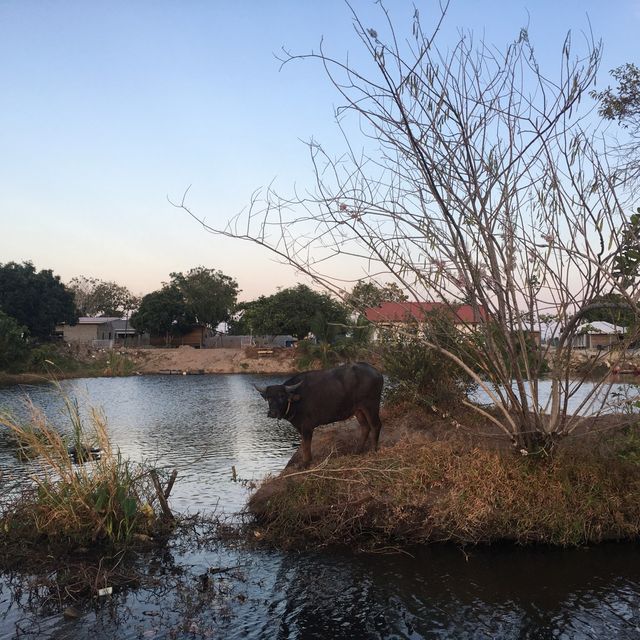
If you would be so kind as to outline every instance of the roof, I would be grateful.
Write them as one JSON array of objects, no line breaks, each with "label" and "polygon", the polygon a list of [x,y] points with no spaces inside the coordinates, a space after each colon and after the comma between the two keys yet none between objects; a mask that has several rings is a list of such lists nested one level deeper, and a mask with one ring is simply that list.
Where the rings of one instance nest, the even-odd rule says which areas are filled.
[{"label": "roof", "polygon": [[117,319],[111,319],[111,323],[113,330],[119,332],[136,333],[136,330],[132,327],[131,322],[127,319],[115,318]]},{"label": "roof", "polygon": [[368,320],[372,322],[391,322],[395,323],[416,321],[419,322],[425,320],[425,314],[437,310],[452,312],[456,316],[455,321],[460,323],[473,324],[480,322],[479,314],[475,313],[473,308],[469,305],[451,306],[444,303],[430,302],[385,302],[376,307],[372,307],[365,310],[365,315]]},{"label": "roof", "polygon": [[117,320],[122,320],[118,317],[79,317],[77,323],[78,324],[103,324]]},{"label": "roof", "polygon": [[608,322],[602,321],[585,322],[576,329],[576,333],[581,334],[589,333],[590,334],[623,334],[627,331],[626,327],[618,326]]}]

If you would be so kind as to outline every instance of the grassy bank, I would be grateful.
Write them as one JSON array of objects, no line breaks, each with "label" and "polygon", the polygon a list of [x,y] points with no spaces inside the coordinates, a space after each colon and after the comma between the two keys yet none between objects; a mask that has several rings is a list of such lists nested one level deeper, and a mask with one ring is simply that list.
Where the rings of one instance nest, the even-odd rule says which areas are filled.
[{"label": "grassy bank", "polygon": [[32,350],[25,362],[17,364],[9,370],[0,372],[0,386],[6,386],[14,384],[35,384],[45,382],[51,379],[66,379],[70,378],[132,375],[136,370],[135,364],[128,356],[117,351],[98,350],[75,348],[62,344],[49,344],[36,347]]},{"label": "grassy bank", "polygon": [[[386,548],[441,541],[464,543],[486,543],[505,541],[573,546],[613,539],[632,539],[640,536],[640,433],[635,425],[596,437],[587,436],[566,442],[553,457],[539,458],[521,456],[501,447],[456,435],[439,439],[429,436],[429,418],[424,416],[421,428],[406,434],[373,455],[331,455],[309,471],[286,470],[277,478],[268,479],[250,500],[249,509],[257,521],[256,537],[273,545],[296,549],[341,544],[363,548]],[[393,431],[394,425],[386,421],[385,429]]]}]

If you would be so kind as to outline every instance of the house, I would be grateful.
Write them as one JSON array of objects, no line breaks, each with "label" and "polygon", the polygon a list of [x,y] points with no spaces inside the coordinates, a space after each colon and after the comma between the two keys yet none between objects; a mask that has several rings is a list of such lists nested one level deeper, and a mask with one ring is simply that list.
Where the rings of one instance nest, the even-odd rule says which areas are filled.
[{"label": "house", "polygon": [[376,326],[371,339],[375,341],[379,339],[379,329],[396,329],[408,324],[420,324],[424,322],[427,315],[434,312],[442,312],[446,314],[450,314],[455,328],[464,333],[469,333],[481,323],[482,317],[469,305],[450,305],[434,302],[385,302],[378,306],[365,309],[366,319]]},{"label": "house", "polygon": [[98,347],[113,347],[115,341],[135,336],[136,332],[126,319],[115,317],[80,317],[75,325],[71,325],[64,323],[56,326],[55,333],[68,343],[87,344]]},{"label": "house", "polygon": [[618,326],[608,322],[602,321],[593,321],[581,325],[576,329],[576,333],[572,341],[573,348],[598,349],[607,349],[619,343],[624,337],[627,331],[625,327]]}]

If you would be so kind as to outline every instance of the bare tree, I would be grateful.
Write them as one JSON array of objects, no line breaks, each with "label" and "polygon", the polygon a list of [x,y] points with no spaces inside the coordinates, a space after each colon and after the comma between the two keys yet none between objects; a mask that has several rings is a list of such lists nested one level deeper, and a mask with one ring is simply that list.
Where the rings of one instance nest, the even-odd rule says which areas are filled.
[{"label": "bare tree", "polygon": [[[576,429],[583,413],[602,409],[596,386],[572,416],[567,405],[582,383],[569,375],[574,339],[585,313],[602,303],[604,294],[618,293],[626,306],[637,312],[637,277],[620,277],[617,267],[628,246],[623,230],[628,226],[621,188],[590,128],[581,100],[592,85],[600,60],[600,43],[586,36],[586,55],[574,58],[569,34],[562,48],[558,78],[547,77],[540,69],[526,30],[502,52],[464,33],[452,48],[439,48],[438,37],[446,6],[431,31],[425,33],[416,10],[409,39],[402,41],[384,7],[378,29],[367,27],[353,14],[354,31],[369,59],[358,68],[320,49],[307,55],[283,54],[283,64],[307,60],[318,61],[344,103],[335,113],[346,142],[346,153],[336,159],[315,142],[308,144],[317,182],[308,192],[284,198],[270,188],[255,193],[249,208],[222,229],[211,228],[180,203],[210,231],[260,244],[344,299],[346,283],[335,276],[344,260],[359,262],[368,277],[381,283],[391,276],[416,301],[438,301],[454,309],[461,303],[471,304],[480,327],[467,335],[455,353],[427,334],[423,344],[451,358],[477,380],[496,406],[495,412],[469,402],[468,406],[497,424],[520,450],[533,451]],[[531,357],[531,339],[542,316],[553,316],[553,343]],[[537,383],[545,360],[551,363],[552,392],[549,402],[542,402]]]},{"label": "bare tree", "polygon": [[139,300],[126,287],[111,281],[103,281],[99,279],[80,275],[80,276],[72,278],[68,285],[69,289],[74,293],[76,307],[81,315],[95,315],[102,314],[106,316],[114,316],[127,315],[138,306]]}]

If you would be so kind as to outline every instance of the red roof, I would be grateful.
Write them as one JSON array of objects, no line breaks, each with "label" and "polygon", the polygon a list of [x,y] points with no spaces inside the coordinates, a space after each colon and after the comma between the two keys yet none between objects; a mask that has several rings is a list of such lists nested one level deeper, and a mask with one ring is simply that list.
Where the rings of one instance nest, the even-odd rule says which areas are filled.
[{"label": "red roof", "polygon": [[456,317],[456,322],[468,324],[474,324],[479,322],[479,314],[475,313],[473,309],[470,305],[461,305],[456,307],[452,307],[444,303],[430,302],[384,302],[379,306],[366,309],[365,314],[367,319],[372,322],[388,322],[395,323],[416,321],[420,322],[424,320],[425,314],[435,310],[450,311],[454,313]]}]

